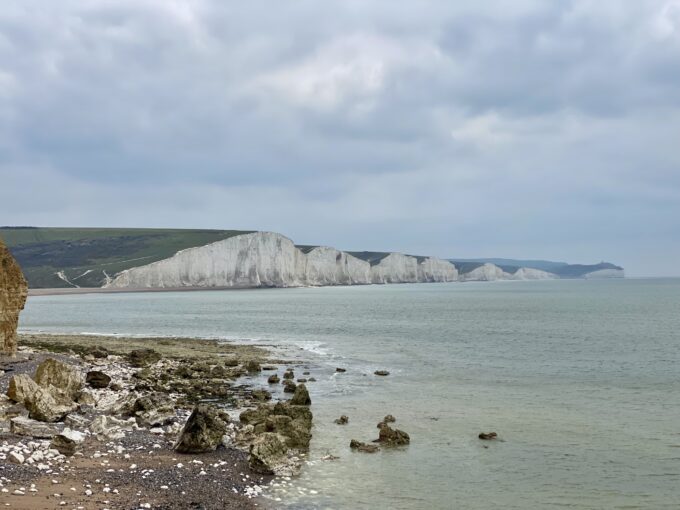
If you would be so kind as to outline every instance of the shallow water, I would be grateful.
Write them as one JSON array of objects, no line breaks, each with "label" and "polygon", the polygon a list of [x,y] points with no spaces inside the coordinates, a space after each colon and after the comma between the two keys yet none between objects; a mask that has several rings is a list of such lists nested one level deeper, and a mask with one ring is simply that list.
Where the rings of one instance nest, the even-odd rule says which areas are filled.
[{"label": "shallow water", "polygon": [[[680,494],[680,280],[561,281],[399,285],[334,288],[84,295],[31,297],[21,321],[23,330],[215,337],[278,345],[288,355],[308,360],[318,382],[308,384],[314,404],[315,426],[310,462],[299,479],[269,492],[297,508],[592,508],[679,508]],[[395,425],[411,434],[411,446],[372,455],[349,452],[349,439],[371,440],[377,436],[376,423],[388,412],[398,417]],[[503,442],[481,442],[476,435],[481,431],[497,431]],[[351,417],[347,427],[332,424],[341,413]],[[385,378],[373,376],[375,369],[388,369],[392,374]],[[318,460],[327,453],[341,457],[335,461]],[[345,374],[335,374],[336,366],[348,368]]]}]

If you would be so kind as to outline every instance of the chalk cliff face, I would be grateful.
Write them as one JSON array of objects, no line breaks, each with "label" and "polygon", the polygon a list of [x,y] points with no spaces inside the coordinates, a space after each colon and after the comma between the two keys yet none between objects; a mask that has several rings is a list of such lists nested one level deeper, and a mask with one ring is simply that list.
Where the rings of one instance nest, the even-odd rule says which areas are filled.
[{"label": "chalk cliff face", "polygon": [[603,269],[601,270],[595,271],[585,274],[583,277],[587,279],[597,279],[620,278],[624,278],[625,276],[624,270],[620,269]]},{"label": "chalk cliff face", "polygon": [[500,267],[490,263],[486,263],[471,271],[460,276],[462,281],[491,281],[511,279],[512,275],[503,271]]},{"label": "chalk cliff face", "polygon": [[17,337],[16,333],[20,311],[24,308],[28,290],[26,281],[20,268],[5,245],[0,239],[0,347],[2,354],[14,356],[17,350]]},{"label": "chalk cliff face", "polygon": [[258,232],[233,237],[200,247],[184,250],[167,259],[121,272],[104,286],[108,288],[176,288],[189,286],[198,287],[231,287],[238,288],[261,287],[285,287],[370,284],[377,283],[436,282],[456,281],[458,276],[455,266],[449,262],[434,258],[426,258],[419,262],[417,258],[395,253],[389,255],[373,266],[368,262],[330,247],[316,247],[305,253],[295,246],[291,240],[279,234],[267,232]]},{"label": "chalk cliff face", "polygon": [[541,270],[530,268],[523,267],[518,269],[515,273],[511,275],[511,279],[516,280],[540,280],[555,279],[559,277],[552,273]]}]

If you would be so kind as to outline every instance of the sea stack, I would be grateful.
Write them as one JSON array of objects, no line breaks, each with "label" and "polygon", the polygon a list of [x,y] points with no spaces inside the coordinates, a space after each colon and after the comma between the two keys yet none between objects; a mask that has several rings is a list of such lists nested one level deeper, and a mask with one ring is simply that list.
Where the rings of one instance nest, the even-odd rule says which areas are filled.
[{"label": "sea stack", "polygon": [[27,284],[20,267],[2,241],[0,239],[0,346],[3,355],[15,356],[17,351],[17,329],[19,314],[24,307],[28,290]]}]

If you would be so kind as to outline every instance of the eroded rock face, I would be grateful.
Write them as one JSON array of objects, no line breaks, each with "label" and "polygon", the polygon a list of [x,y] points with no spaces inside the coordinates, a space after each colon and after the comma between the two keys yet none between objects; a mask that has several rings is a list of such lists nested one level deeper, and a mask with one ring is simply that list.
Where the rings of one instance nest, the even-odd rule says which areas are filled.
[{"label": "eroded rock face", "polygon": [[283,437],[275,433],[262,433],[254,442],[250,448],[249,464],[252,470],[258,473],[265,474],[276,474],[280,468],[286,465],[287,461],[287,447]]},{"label": "eroded rock face", "polygon": [[16,332],[18,323],[19,315],[25,304],[28,290],[27,283],[19,266],[5,245],[0,239],[0,347],[2,354],[13,356],[17,353],[17,336]]},{"label": "eroded rock face", "polygon": [[229,418],[227,413],[219,410],[213,406],[202,404],[195,407],[185,425],[175,446],[175,450],[181,453],[201,453],[215,450],[218,445],[222,442],[222,438],[228,431],[227,426]]},{"label": "eroded rock face", "polygon": [[38,366],[35,376],[36,383],[42,387],[46,388],[51,385],[62,391],[72,399],[75,400],[83,386],[84,381],[83,375],[74,367],[51,358],[48,358]]}]

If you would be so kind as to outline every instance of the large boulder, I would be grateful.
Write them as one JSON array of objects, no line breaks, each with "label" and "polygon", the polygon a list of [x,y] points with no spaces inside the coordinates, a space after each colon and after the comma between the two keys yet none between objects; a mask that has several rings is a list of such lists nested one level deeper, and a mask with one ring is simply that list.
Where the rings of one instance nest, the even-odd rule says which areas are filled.
[{"label": "large boulder", "polygon": [[144,427],[156,427],[168,424],[175,419],[175,412],[172,400],[168,397],[159,393],[155,393],[141,397],[136,400],[132,411],[139,426]]},{"label": "large boulder", "polygon": [[39,387],[37,383],[27,374],[15,374],[10,380],[7,395],[9,398],[15,402],[23,404],[27,398],[35,393]]},{"label": "large boulder", "polygon": [[293,397],[289,400],[290,405],[298,405],[307,406],[311,405],[311,399],[308,391],[304,383],[300,383],[302,384],[297,385]]},{"label": "large boulder", "polygon": [[44,387],[40,386],[25,374],[17,374],[11,378],[8,391],[8,397],[14,401],[23,404],[29,412],[29,418],[46,422],[55,422],[59,421],[78,407],[69,397],[66,393],[51,385]]},{"label": "large boulder", "polygon": [[66,456],[70,456],[74,455],[79,445],[84,441],[85,437],[81,432],[75,431],[67,428],[62,432],[54,436],[51,442],[51,447],[57,450],[62,454]]},{"label": "large boulder", "polygon": [[291,448],[308,449],[312,435],[309,428],[304,420],[297,419],[293,419],[289,416],[283,415],[270,415],[265,422],[265,427],[267,432],[274,432],[285,438],[286,445]]},{"label": "large boulder", "polygon": [[10,424],[10,432],[17,435],[44,439],[53,437],[63,431],[64,425],[59,423],[45,423],[25,417],[16,417],[11,419]]},{"label": "large boulder", "polygon": [[379,433],[378,442],[390,446],[408,445],[410,442],[410,438],[407,433],[398,429],[393,429],[385,422],[378,423]]},{"label": "large boulder", "polygon": [[218,445],[222,442],[222,438],[228,431],[227,425],[229,421],[229,417],[227,413],[209,405],[201,404],[195,407],[181,432],[178,440],[174,447],[175,450],[181,453],[201,453],[215,450]]},{"label": "large boulder", "polygon": [[275,433],[263,433],[257,437],[250,447],[249,464],[250,468],[257,473],[270,475],[275,474],[282,468],[288,464],[287,449],[284,438]]},{"label": "large boulder", "polygon": [[83,385],[83,376],[77,369],[72,366],[54,359],[48,358],[39,365],[34,378],[37,384],[45,388],[51,385],[62,391],[73,400],[76,399]]},{"label": "large boulder", "polygon": [[17,351],[17,328],[19,315],[25,304],[28,290],[27,284],[20,267],[7,248],[0,239],[0,354],[15,356]]}]

